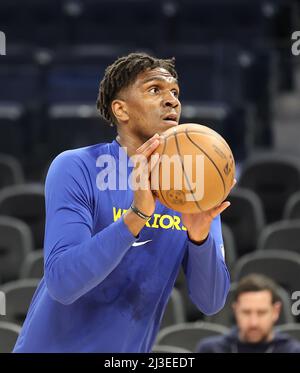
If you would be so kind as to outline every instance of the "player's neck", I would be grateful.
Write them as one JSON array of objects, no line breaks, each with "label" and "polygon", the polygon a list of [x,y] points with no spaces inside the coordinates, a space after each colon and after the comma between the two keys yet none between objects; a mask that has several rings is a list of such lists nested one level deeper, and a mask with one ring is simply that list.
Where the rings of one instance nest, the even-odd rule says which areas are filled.
[{"label": "player's neck", "polygon": [[141,140],[131,134],[123,133],[122,134],[118,133],[116,140],[121,146],[126,148],[128,157],[130,157],[136,153],[136,149],[142,145],[144,141]]}]

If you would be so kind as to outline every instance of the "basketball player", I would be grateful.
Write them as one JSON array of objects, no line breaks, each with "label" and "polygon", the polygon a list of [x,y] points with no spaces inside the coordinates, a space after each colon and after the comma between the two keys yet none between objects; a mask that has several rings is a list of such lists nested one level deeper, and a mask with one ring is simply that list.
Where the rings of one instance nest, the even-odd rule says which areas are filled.
[{"label": "basketball player", "polygon": [[[230,283],[228,272],[224,261],[220,214],[229,206],[229,202],[224,202],[219,206],[209,211],[192,215],[177,213],[165,207],[156,200],[150,189],[134,191],[130,189],[100,190],[97,186],[97,176],[101,168],[97,167],[97,159],[102,156],[111,156],[116,162],[111,172],[117,171],[117,184],[128,176],[119,167],[119,158],[126,146],[128,156],[139,154],[149,158],[159,143],[159,134],[171,127],[178,125],[181,109],[177,76],[173,61],[157,59],[144,54],[134,53],[116,60],[106,71],[100,86],[97,106],[101,114],[107,121],[116,125],[118,137],[112,143],[95,145],[62,153],[53,162],[48,172],[45,189],[46,199],[45,273],[34,296],[22,330],[15,347],[14,352],[150,352],[155,340],[163,313],[181,266],[183,266],[192,300],[205,315],[217,312],[224,306]],[[142,176],[149,185],[149,173]],[[133,170],[129,163],[128,174]]]}]

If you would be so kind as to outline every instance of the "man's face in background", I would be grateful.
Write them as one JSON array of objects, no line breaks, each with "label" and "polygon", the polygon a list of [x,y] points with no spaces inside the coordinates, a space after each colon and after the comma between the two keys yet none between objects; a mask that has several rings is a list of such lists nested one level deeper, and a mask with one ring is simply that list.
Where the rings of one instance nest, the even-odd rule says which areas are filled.
[{"label": "man's face in background", "polygon": [[261,291],[246,292],[239,295],[237,301],[233,304],[233,308],[239,332],[239,339],[244,342],[251,343],[258,343],[272,340],[273,336],[273,327],[279,317],[281,305],[280,302],[272,303],[272,296],[271,292],[267,290]]}]

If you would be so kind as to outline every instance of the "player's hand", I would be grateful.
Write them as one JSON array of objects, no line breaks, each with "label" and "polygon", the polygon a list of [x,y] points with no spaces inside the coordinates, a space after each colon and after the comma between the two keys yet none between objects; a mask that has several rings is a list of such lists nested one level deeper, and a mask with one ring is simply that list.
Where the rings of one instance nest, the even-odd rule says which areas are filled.
[{"label": "player's hand", "polygon": [[156,157],[156,162],[150,162],[150,158],[154,151],[156,150],[160,143],[158,134],[156,134],[148,140],[137,149],[134,158],[133,156],[134,162],[136,166],[133,171],[131,176],[133,180],[138,180],[138,184],[143,187],[134,191],[134,196],[133,200],[134,206],[140,210],[144,214],[150,216],[154,213],[156,197],[152,193],[150,185],[150,177],[151,171],[157,162],[159,157]]},{"label": "player's hand", "polygon": [[[226,209],[230,206],[230,201],[224,201],[219,205],[207,211],[194,214],[182,214],[182,221],[187,230],[188,235],[189,239],[198,244],[200,244],[204,242],[208,236],[213,219],[223,212]],[[231,189],[236,185],[236,179],[234,179]]]}]

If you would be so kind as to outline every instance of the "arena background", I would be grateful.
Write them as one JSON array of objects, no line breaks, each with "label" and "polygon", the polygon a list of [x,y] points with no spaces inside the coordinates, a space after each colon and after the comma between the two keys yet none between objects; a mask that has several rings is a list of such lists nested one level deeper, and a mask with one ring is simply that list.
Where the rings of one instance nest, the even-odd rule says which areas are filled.
[{"label": "arena background", "polygon": [[[43,272],[44,196],[44,181],[50,161],[63,150],[113,140],[116,131],[101,119],[95,109],[98,87],[106,66],[117,57],[132,51],[145,51],[159,57],[176,57],[183,107],[181,123],[192,122],[208,125],[223,135],[231,146],[236,159],[238,184],[230,198],[232,205],[223,215],[226,258],[233,284],[246,274],[254,271],[267,274],[281,284],[284,309],[279,321],[279,328],[286,324],[285,330],[300,339],[299,311],[295,305],[300,284],[300,175],[300,104],[300,47],[297,43],[298,35],[293,33],[300,29],[300,3],[295,0],[58,0],[37,1],[0,0],[1,55],[0,61],[0,222],[0,352],[11,351],[35,289]],[[192,351],[200,337],[223,332],[234,322],[230,313],[230,295],[224,310],[215,316],[204,317],[188,299],[183,276],[180,274],[160,329],[176,325],[175,330],[194,330],[191,334],[183,334],[175,347]]]}]

